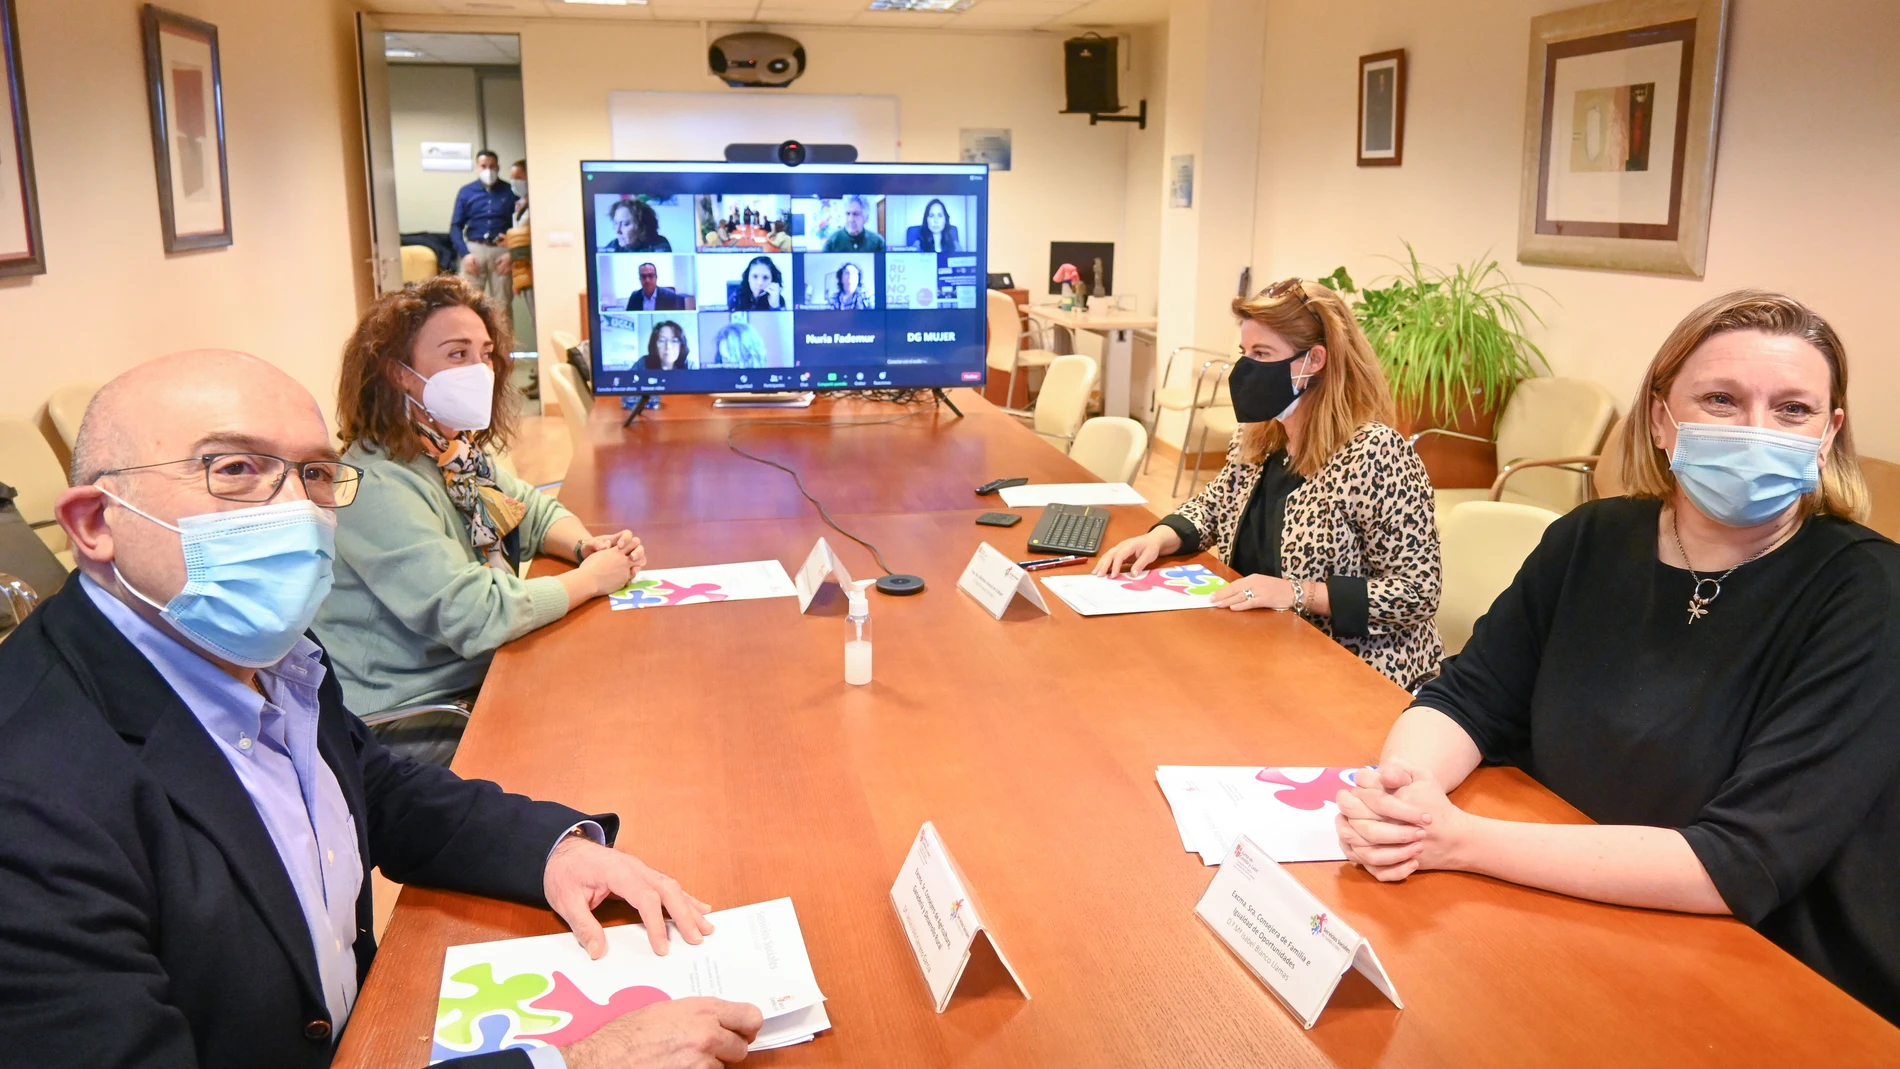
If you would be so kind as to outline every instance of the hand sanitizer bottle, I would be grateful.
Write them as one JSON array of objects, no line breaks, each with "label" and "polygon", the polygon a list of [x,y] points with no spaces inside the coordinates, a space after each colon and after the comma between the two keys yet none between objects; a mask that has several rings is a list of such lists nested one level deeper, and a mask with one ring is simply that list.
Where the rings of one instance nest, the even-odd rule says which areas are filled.
[{"label": "hand sanitizer bottle", "polygon": [[872,681],[872,656],[871,627],[866,590],[872,580],[855,581],[847,592],[848,604],[847,626],[849,630],[845,650],[845,681],[852,685],[865,685]]}]

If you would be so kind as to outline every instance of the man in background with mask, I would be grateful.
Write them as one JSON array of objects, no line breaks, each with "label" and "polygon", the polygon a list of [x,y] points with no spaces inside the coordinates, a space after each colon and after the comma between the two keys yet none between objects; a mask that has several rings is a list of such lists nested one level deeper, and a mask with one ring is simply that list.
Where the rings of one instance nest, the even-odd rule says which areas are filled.
[{"label": "man in background with mask", "polygon": [[486,294],[505,315],[511,314],[513,292],[511,260],[506,245],[506,233],[514,223],[514,212],[518,197],[511,185],[500,177],[498,156],[493,151],[484,150],[477,155],[478,177],[458,191],[450,223],[451,238],[461,265],[461,274]]},{"label": "man in background with mask", "polygon": [[[394,879],[554,908],[595,958],[607,950],[590,905],[613,893],[641,909],[656,954],[667,950],[662,909],[689,943],[703,938],[707,906],[631,856],[608,848],[619,819],[532,800],[391,754],[345,708],[323,651],[303,633],[330,585],[335,513],[354,504],[357,471],[338,460],[315,400],[284,373],[242,353],[193,352],[149,362],[108,383],[89,406],[74,448],[72,485],[55,504],[82,575],[44,603],[0,648],[0,1049],[40,1067],[326,1067],[375,953],[367,870],[377,864]],[[470,1067],[528,1069],[687,1065],[741,1059],[761,1020],[753,1006],[688,998],[629,1013],[569,1048],[478,1056]]]}]

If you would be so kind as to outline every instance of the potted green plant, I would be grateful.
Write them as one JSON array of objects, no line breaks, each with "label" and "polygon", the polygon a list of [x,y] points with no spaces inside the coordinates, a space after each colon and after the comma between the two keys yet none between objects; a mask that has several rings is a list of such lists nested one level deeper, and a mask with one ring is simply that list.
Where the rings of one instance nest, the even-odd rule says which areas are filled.
[{"label": "potted green plant", "polygon": [[[1488,486],[1495,475],[1494,424],[1518,381],[1549,369],[1541,350],[1525,334],[1526,319],[1543,322],[1521,292],[1525,287],[1509,279],[1488,254],[1447,271],[1422,264],[1408,241],[1401,271],[1382,287],[1370,287],[1359,293],[1353,311],[1385,371],[1397,402],[1401,433],[1411,436],[1430,429],[1451,433],[1426,435],[1416,442],[1437,487]],[[1346,293],[1356,292],[1343,267],[1322,281]]]}]

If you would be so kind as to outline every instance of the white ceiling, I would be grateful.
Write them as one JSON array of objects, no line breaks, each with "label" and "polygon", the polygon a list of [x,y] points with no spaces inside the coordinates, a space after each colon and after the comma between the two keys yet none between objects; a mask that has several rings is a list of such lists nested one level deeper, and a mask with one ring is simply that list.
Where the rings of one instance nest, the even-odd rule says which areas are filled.
[{"label": "white ceiling", "polygon": [[519,66],[519,36],[512,34],[387,32],[384,36],[386,50],[406,50],[422,53],[417,56],[389,56],[390,63]]},{"label": "white ceiling", "polygon": [[617,5],[568,3],[557,0],[364,0],[366,10],[389,13],[515,17],[554,17],[791,25],[841,25],[964,30],[1061,30],[1083,26],[1125,26],[1167,21],[1169,0],[977,0],[962,13],[870,12],[868,0],[651,0],[646,4]]}]

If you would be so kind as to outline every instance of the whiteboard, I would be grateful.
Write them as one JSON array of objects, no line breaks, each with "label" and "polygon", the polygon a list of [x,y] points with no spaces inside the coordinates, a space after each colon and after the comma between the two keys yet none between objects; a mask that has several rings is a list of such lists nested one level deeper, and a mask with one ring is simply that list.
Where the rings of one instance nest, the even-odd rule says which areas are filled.
[{"label": "whiteboard", "polygon": [[733,142],[774,144],[793,139],[812,144],[851,144],[857,146],[861,162],[898,162],[898,99],[890,96],[794,94],[613,91],[608,96],[614,160],[723,161],[725,147]]}]

